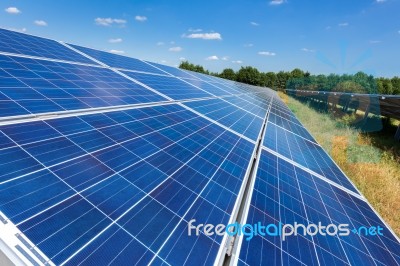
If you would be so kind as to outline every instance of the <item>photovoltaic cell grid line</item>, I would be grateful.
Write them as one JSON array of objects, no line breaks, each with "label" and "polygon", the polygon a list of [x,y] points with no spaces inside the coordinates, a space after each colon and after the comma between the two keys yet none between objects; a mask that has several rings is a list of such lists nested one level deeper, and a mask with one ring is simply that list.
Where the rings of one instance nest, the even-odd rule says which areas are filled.
[{"label": "photovoltaic cell grid line", "polygon": [[219,96],[232,95],[232,89],[230,92],[228,88],[223,89],[223,86],[213,85],[212,83],[208,83],[204,81],[199,80],[181,79],[199,88],[208,92],[215,96]]},{"label": "photovoltaic cell grid line", "polygon": [[365,265],[400,265],[400,243],[389,231],[385,225],[367,203],[331,185],[303,170],[263,150],[261,156],[250,207],[246,223],[253,224],[260,222],[265,225],[272,224],[294,224],[295,222],[305,224],[316,224],[320,221],[323,225],[334,224],[349,224],[350,230],[363,226],[381,226],[384,230],[384,236],[365,236],[350,232],[350,236],[324,236],[320,235],[310,236],[288,236],[284,242],[280,237],[256,236],[249,241],[243,240],[239,257],[239,265],[260,265],[268,263],[276,265],[357,265],[361,263]]},{"label": "photovoltaic cell grid line", "polygon": [[34,114],[85,109],[143,103],[166,101],[165,98],[125,78],[106,68],[87,66],[50,61],[0,55],[0,117]]},{"label": "photovoltaic cell grid line", "polygon": [[89,48],[71,44],[67,44],[74,48],[95,59],[105,64],[110,67],[129,70],[159,74],[168,75],[168,74],[142,61],[137,59],[115,54],[102,51],[96,50]]},{"label": "photovoltaic cell grid line", "polygon": [[[293,161],[334,182],[358,194],[360,194],[355,187],[335,163],[331,157],[323,150],[321,146],[315,143],[315,141],[304,127],[299,124],[293,123],[288,120],[283,120],[279,121],[281,117],[277,114],[273,114],[271,111],[263,144],[266,147]],[[279,103],[279,100],[275,100],[275,105],[281,105],[282,108],[286,108]],[[285,112],[289,114],[290,110],[286,109]]]},{"label": "photovoltaic cell grid line", "polygon": [[[75,265],[74,261],[98,260],[111,262],[118,261],[122,262],[133,255],[146,264],[159,249],[159,257],[174,264],[184,261],[190,256],[188,261],[213,263],[222,238],[191,238],[181,232],[187,221],[194,217],[199,221],[224,223],[228,220],[255,145],[178,106],[168,106],[50,120],[45,122],[0,127],[0,131],[11,140],[10,146],[0,150],[7,158],[16,159],[15,153],[24,153],[33,166],[18,172],[12,171],[1,181],[0,208],[30,240],[57,264],[71,260],[70,264]],[[115,235],[125,240],[119,245],[106,240]],[[187,252],[171,253],[175,245],[182,245]],[[14,161],[11,166],[23,168]],[[175,225],[180,227],[170,236]],[[77,253],[88,242],[92,243]],[[210,256],[204,257],[205,251],[209,252]],[[124,160],[118,160],[118,156],[123,156]],[[54,161],[56,157],[63,161]],[[31,134],[34,129],[38,134]]]},{"label": "photovoltaic cell grid line", "polygon": [[311,170],[356,193],[358,192],[348,179],[336,165],[329,155],[318,145],[302,138],[271,123],[268,122],[266,134],[264,141],[264,145],[272,150],[277,152],[283,156]]},{"label": "photovoltaic cell grid line", "polygon": [[76,62],[92,64],[96,64],[93,61],[65,47],[61,44],[53,40],[38,37],[3,29],[0,28],[0,52],[4,52],[39,57]]},{"label": "photovoltaic cell grid line", "polygon": [[183,78],[185,78],[197,80],[199,79],[192,75],[187,71],[183,70],[173,67],[159,64],[152,62],[146,62],[162,70],[167,73],[176,77]]},{"label": "photovoltaic cell grid line", "polygon": [[263,123],[263,119],[243,110],[236,107],[220,99],[212,99],[210,100],[196,101],[185,103],[185,105],[212,119],[253,140],[256,141],[257,139]]},{"label": "photovoltaic cell grid line", "polygon": [[212,97],[213,95],[191,85],[174,77],[169,77],[156,75],[135,73],[136,72],[121,71],[126,75],[142,83],[147,85],[165,95],[175,100],[191,99],[196,98]]},{"label": "photovoltaic cell grid line", "polygon": [[[186,264],[213,264],[223,237],[213,236],[188,237],[187,222],[194,218],[199,223],[226,224],[229,220],[255,146],[240,135],[256,141],[272,97],[272,103],[264,144],[267,148],[280,154],[280,159],[263,149],[247,222],[307,222],[325,221],[346,222],[354,226],[384,225],[366,202],[345,192],[340,186],[358,193],[351,183],[286,106],[269,90],[109,53],[72,45],[76,49],[109,67],[100,67],[0,55],[0,113],[6,117],[18,115],[165,101],[164,97],[118,74],[113,68],[175,100],[181,100],[220,96],[221,99],[197,100],[180,105],[175,104],[76,116],[4,126],[0,127],[0,172],[7,173],[0,178],[0,210],[42,251],[56,264],[64,263],[68,265],[105,263],[118,265],[128,262],[181,265]],[[259,264],[271,259],[278,264],[327,264],[333,261],[337,264],[399,264],[399,242],[387,229],[388,235],[374,239],[352,235],[348,238],[298,237],[282,242],[277,238],[255,238],[248,242],[242,241],[239,264]],[[0,42],[0,51],[27,55],[92,64],[98,63],[55,41],[12,32]],[[338,188],[313,175],[312,171],[336,183]],[[235,134],[211,121],[215,121],[239,134]],[[293,161],[303,166],[306,170],[295,167]],[[9,34],[3,30],[0,34]]]}]

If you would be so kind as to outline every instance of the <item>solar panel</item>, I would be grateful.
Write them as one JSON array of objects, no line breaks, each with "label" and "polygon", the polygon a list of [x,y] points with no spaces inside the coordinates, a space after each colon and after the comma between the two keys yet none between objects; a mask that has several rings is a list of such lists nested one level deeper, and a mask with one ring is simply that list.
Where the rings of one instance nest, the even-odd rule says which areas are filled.
[{"label": "solar panel", "polygon": [[150,64],[167,73],[176,77],[183,78],[192,79],[196,80],[198,79],[187,71],[182,70],[174,67],[164,65],[155,63],[153,62],[147,62]]},{"label": "solar panel", "polygon": [[185,79],[183,80],[215,96],[220,96],[231,95],[233,91],[226,88],[224,90],[223,86],[219,86],[215,84],[209,83],[204,81],[198,80]]},{"label": "solar panel", "polygon": [[231,97],[225,97],[224,100],[247,111],[261,118],[263,118],[266,116],[268,108],[268,103],[266,102],[258,102],[253,98],[249,95],[245,94],[247,95],[243,95]]},{"label": "solar panel", "polygon": [[69,44],[71,46],[76,49],[97,60],[111,67],[116,68],[135,71],[162,74],[166,75],[166,73],[156,68],[145,62],[138,59],[128,57],[121,55],[114,54],[85,47]]},{"label": "solar panel", "polygon": [[1,110],[0,117],[11,116],[83,109],[121,105],[155,102],[166,100],[165,98],[125,78],[106,68],[64,63],[26,58],[0,55],[1,82],[0,87],[1,96],[0,101]]},{"label": "solar panel", "polygon": [[175,77],[169,77],[156,75],[146,74],[131,72],[123,71],[123,73],[132,78],[155,89],[161,93],[175,100],[189,99],[198,98],[211,97],[212,95],[201,89],[193,86]]},{"label": "solar panel", "polygon": [[263,119],[252,114],[237,107],[232,105],[227,102],[220,99],[212,99],[210,100],[196,101],[185,103],[185,105],[202,114],[218,122],[227,127],[231,128],[237,132],[255,141],[256,141],[263,123]]},{"label": "solar panel", "polygon": [[77,62],[92,64],[96,64],[94,62],[83,56],[79,54],[72,51],[61,44],[53,40],[42,38],[0,28],[0,51],[3,52],[32,56],[54,59]]},{"label": "solar panel", "polygon": [[354,186],[336,165],[326,152],[317,144],[271,123],[268,122],[266,134],[264,141],[264,145],[268,148],[293,161],[317,173],[354,192],[358,193]]},{"label": "solar panel", "polygon": [[[360,226],[376,226],[387,227],[365,201],[351,195],[336,187],[329,184],[317,177],[279,158],[264,150],[261,157],[248,216],[246,223],[251,224],[259,222],[266,224],[294,224],[294,222],[305,224],[348,224],[351,230]],[[239,265],[259,265],[269,263],[273,264],[326,265],[334,264],[338,265],[353,264],[397,265],[400,261],[399,252],[400,244],[396,238],[389,233],[382,236],[366,236],[350,232],[349,236],[335,236],[325,235],[305,236],[301,235],[288,237],[283,241],[278,237],[258,236],[248,241],[243,241],[239,257]]]},{"label": "solar panel", "polygon": [[[0,203],[2,212],[17,225],[21,231],[56,264],[63,263],[80,248],[103,230],[114,224],[125,232],[126,237],[143,244],[143,248],[152,251],[160,249],[163,242],[175,241],[174,228],[185,223],[185,215],[195,216],[206,221],[208,216],[202,216],[206,210],[215,209],[213,218],[224,223],[228,219],[253,150],[253,144],[177,105],[168,105],[151,108],[152,112],[159,112],[158,116],[143,117],[147,112],[146,108],[110,113],[110,115],[130,115],[132,121],[119,123],[104,113],[50,120],[43,122],[25,123],[20,125],[0,127],[2,131],[15,145],[0,152],[16,161],[10,163],[21,167],[21,154],[10,156],[9,152],[26,154],[26,158],[32,160],[32,166],[24,161],[22,171],[10,172],[1,179]],[[141,222],[133,217],[149,217],[150,213],[155,214],[154,223],[148,224],[147,218]],[[40,131],[41,138],[32,138],[27,134],[33,130]],[[62,128],[56,125],[65,125],[63,119],[68,121],[69,126]],[[213,253],[218,252],[218,243],[213,248]],[[76,125],[85,125],[77,132]],[[117,137],[110,133],[111,129],[117,132]],[[195,244],[195,239],[189,240],[187,244]],[[10,164],[2,160],[2,167]],[[110,262],[117,257],[107,257]],[[166,222],[166,229],[159,226]],[[51,189],[51,194],[42,192]],[[90,251],[98,248],[89,246]],[[177,231],[177,238],[183,232]],[[86,249],[79,257],[85,256]],[[137,113],[141,119],[135,119]],[[213,239],[219,243],[222,239]],[[174,259],[180,258],[176,253]]]},{"label": "solar panel", "polygon": [[213,76],[208,75],[200,73],[187,70],[182,69],[182,71],[184,71],[188,73],[192,76],[197,77],[199,79],[203,81],[210,82],[215,82],[215,80]]},{"label": "solar panel", "polygon": [[[238,83],[214,77],[70,44],[65,44],[37,37],[1,30],[0,53],[0,212],[0,249],[11,257],[17,257],[26,264],[41,265],[129,265],[133,264],[204,265],[223,263],[250,265],[270,263],[281,264],[399,264],[399,241],[340,169],[272,90]],[[189,223],[193,218],[199,224],[257,223],[330,222],[351,224],[351,229],[361,226],[381,226],[386,234],[374,238],[353,234],[347,237],[293,236],[284,241],[279,237],[256,235],[248,242],[244,237],[201,233],[197,236],[188,234]]]}]

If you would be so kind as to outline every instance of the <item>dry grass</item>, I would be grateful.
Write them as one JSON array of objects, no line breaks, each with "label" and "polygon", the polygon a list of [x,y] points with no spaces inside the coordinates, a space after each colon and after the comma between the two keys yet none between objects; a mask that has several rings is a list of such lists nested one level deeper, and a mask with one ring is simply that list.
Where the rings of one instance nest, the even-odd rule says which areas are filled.
[{"label": "dry grass", "polygon": [[[354,183],[371,204],[398,235],[400,235],[400,166],[398,157],[395,152],[386,145],[387,139],[382,141],[383,145],[378,145],[379,138],[375,137],[372,141],[369,136],[360,134],[357,130],[342,125],[338,125],[337,121],[333,120],[329,115],[320,113],[306,105],[290,97],[286,99],[286,103],[289,107],[303,124],[311,133],[321,145],[332,157],[340,167]],[[278,93],[282,97],[283,93]]]}]

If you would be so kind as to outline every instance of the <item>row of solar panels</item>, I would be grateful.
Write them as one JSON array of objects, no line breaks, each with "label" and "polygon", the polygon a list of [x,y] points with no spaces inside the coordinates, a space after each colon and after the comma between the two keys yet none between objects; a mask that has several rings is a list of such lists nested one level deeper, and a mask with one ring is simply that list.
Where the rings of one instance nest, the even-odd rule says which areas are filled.
[{"label": "row of solar panels", "polygon": [[[247,218],[248,223],[332,222],[358,225],[380,225],[386,229],[385,235],[371,238],[354,234],[346,238],[332,237],[293,237],[283,242],[280,238],[256,237],[239,245],[235,263],[252,265],[271,263],[284,264],[355,264],[359,261],[391,265],[399,263],[399,242],[351,183],[290,111],[271,90],[253,87],[157,64],[0,29],[0,74],[0,114],[4,122],[0,129],[0,210],[3,214],[2,220],[15,224],[40,255],[31,259],[38,263],[70,265],[151,263],[156,264],[213,264],[225,244],[220,236],[187,236],[187,222],[195,218],[198,223],[227,224],[238,205],[257,147],[256,143],[263,134],[262,125],[266,121],[266,129],[251,197]],[[53,113],[59,116],[42,116]]]},{"label": "row of solar panels", "polygon": [[369,113],[374,114],[380,116],[380,115],[396,119],[400,119],[400,95],[393,95],[371,94],[348,93],[340,92],[317,91],[297,90],[285,90],[290,95],[296,97],[306,97],[312,99],[316,99],[334,105],[338,104],[344,107],[344,109],[350,108],[363,111],[368,114]]}]

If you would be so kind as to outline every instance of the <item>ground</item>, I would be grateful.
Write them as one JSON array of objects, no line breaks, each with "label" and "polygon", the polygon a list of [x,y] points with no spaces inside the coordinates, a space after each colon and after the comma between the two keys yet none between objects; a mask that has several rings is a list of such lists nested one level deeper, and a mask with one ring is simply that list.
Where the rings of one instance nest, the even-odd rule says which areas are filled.
[{"label": "ground", "polygon": [[[280,92],[279,94],[283,100],[324,149],[329,153],[339,166],[353,182],[376,210],[395,232],[400,237],[400,155],[399,157],[400,144],[395,141],[391,132],[379,132],[366,134],[359,131],[346,125],[345,121],[337,121],[331,114],[317,111],[305,103],[299,101]],[[392,121],[396,125],[399,121]]]}]

